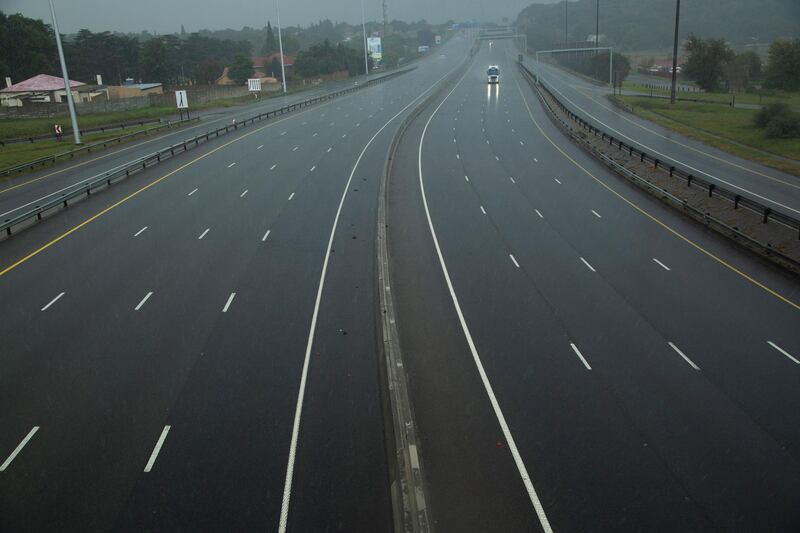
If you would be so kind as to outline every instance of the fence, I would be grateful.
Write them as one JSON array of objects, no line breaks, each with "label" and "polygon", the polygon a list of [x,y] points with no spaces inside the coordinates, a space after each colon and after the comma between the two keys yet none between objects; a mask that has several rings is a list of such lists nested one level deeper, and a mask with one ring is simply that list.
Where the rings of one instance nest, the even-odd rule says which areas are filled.
[{"label": "fence", "polygon": [[[260,121],[271,118],[366,88],[411,71],[414,67],[395,72],[369,80],[365,83],[284,106],[246,119],[196,136],[114,168],[40,199],[40,203],[19,214],[7,218],[0,223],[0,232],[4,231],[8,236],[12,235],[12,229],[26,222],[41,220],[46,213],[61,207],[68,207],[70,201],[90,195],[96,190],[102,187],[107,187],[137,172],[159,163],[180,153],[188,151],[191,147],[210,140]],[[19,208],[8,212],[9,215],[22,209]]]}]

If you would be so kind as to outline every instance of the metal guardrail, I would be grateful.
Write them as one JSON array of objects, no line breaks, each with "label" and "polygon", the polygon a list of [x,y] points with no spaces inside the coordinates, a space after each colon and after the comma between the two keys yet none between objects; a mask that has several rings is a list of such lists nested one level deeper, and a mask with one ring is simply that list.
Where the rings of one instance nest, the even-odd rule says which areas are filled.
[{"label": "metal guardrail", "polygon": [[575,122],[585,131],[590,133],[622,151],[626,151],[630,157],[639,157],[640,162],[652,164],[654,169],[660,169],[669,172],[670,177],[676,177],[682,179],[686,182],[687,187],[698,187],[707,191],[709,197],[717,196],[732,202],[735,208],[744,207],[761,215],[763,224],[773,220],[796,230],[800,240],[800,220],[780,211],[776,211],[761,203],[704,179],[676,166],[667,164],[656,158],[604,132],[573,112],[558,99],[538,77],[523,64],[518,64],[530,83],[535,83],[550,96],[562,112]]},{"label": "metal guardrail", "polygon": [[[108,130],[124,129],[128,127],[143,126],[146,124],[158,123],[162,122],[162,118],[147,119],[131,121],[117,124],[110,124],[80,129],[81,135],[98,132],[104,132]],[[43,134],[17,138],[0,139],[0,148],[10,144],[33,143],[37,141],[50,140],[57,140],[57,136],[52,132],[47,134]],[[64,130],[64,136],[68,136],[72,133],[71,129]]]},{"label": "metal guardrail", "polygon": [[280,108],[262,113],[234,123],[204,133],[141,157],[107,171],[43,198],[41,203],[34,206],[20,214],[3,220],[0,224],[0,230],[10,236],[14,227],[32,219],[41,220],[46,212],[58,207],[67,207],[70,200],[84,196],[90,196],[95,189],[109,186],[113,183],[156,164],[201,143],[258,122],[278,116],[369,87],[408,72],[417,67],[412,67],[369,80],[365,83],[284,106]]},{"label": "metal guardrail", "polygon": [[59,159],[72,158],[77,154],[83,152],[90,152],[94,149],[100,147],[105,148],[109,145],[120,143],[124,140],[147,134],[191,122],[198,121],[200,118],[195,118],[176,121],[171,121],[161,125],[146,129],[90,144],[68,151],[43,157],[0,170],[0,176],[8,176],[14,173],[37,167],[56,163]]}]

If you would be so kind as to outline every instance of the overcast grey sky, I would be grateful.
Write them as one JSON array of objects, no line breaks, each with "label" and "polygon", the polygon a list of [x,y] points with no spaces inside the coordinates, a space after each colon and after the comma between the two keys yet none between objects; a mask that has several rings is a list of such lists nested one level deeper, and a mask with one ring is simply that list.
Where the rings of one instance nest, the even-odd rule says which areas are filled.
[{"label": "overcast grey sky", "polygon": [[[275,0],[55,0],[61,33],[71,33],[85,27],[94,31],[109,30],[138,32],[144,30],[166,33],[178,31],[183,23],[187,31],[264,26],[267,19],[275,21]],[[424,18],[430,22],[442,22],[449,19],[460,20],[471,18],[499,21],[504,15],[513,20],[521,9],[534,0],[387,0],[390,18],[410,21]],[[280,0],[282,25],[306,25],[325,18],[352,23],[360,22],[360,0]],[[0,0],[0,9],[6,13],[17,13],[51,22],[47,0]],[[382,19],[381,0],[364,0],[367,19],[378,20]],[[535,0],[541,4],[558,0]]]}]

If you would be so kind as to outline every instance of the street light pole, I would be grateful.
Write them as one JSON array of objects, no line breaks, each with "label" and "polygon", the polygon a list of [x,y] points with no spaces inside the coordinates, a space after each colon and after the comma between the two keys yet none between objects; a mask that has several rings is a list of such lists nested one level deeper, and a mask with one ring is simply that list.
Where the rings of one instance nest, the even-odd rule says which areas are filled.
[{"label": "street light pole", "polygon": [[677,64],[679,24],[680,0],[676,0],[676,9],[675,22],[674,35],[673,56],[672,67],[671,88],[670,103],[675,105],[676,99],[677,69]]},{"label": "street light pole", "polygon": [[364,0],[361,0],[362,29],[363,35],[364,54],[365,68],[365,75],[369,75],[368,54],[367,39],[365,25]]},{"label": "street light pole", "polygon": [[567,48],[568,42],[568,0],[565,0],[565,39],[564,44],[565,42],[565,48]]},{"label": "street light pole", "polygon": [[61,40],[59,31],[57,21],[53,0],[49,0],[49,5],[53,21],[53,27],[57,44],[62,73],[65,85],[65,90],[71,121],[75,145],[81,145],[80,131],[78,125],[72,96],[70,83]]},{"label": "street light pole", "polygon": [[279,48],[280,55],[281,59],[281,73],[282,79],[283,93],[286,94],[287,90],[286,78],[285,75],[284,56],[282,42],[282,37],[280,17],[279,4],[279,0],[276,0],[276,7],[278,28]]}]

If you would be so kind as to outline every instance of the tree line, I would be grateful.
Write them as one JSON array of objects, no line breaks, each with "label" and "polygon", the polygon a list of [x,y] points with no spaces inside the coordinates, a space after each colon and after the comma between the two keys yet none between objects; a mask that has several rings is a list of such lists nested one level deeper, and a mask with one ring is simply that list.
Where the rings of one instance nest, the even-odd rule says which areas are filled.
[{"label": "tree line", "polygon": [[[277,31],[269,21],[263,29],[245,27],[240,30],[205,30],[189,33],[182,26],[180,33],[156,36],[149,33],[125,34],[106,31],[98,32],[83,29],[74,34],[61,37],[71,79],[91,83],[95,83],[95,75],[100,74],[105,84],[121,84],[128,78],[144,82],[157,82],[172,85],[213,83],[229,67],[228,75],[239,84],[252,75],[252,56],[256,53],[267,55],[278,51]],[[363,71],[361,27],[323,20],[306,28],[296,27],[283,28],[283,53],[297,55],[295,70],[299,76],[315,76],[345,69],[352,74]],[[0,77],[10,76],[15,83],[38,74],[61,75],[53,29],[41,20],[32,19],[19,14],[7,15],[0,11]],[[395,21],[390,22],[391,36],[384,41],[385,64],[392,66],[416,54],[417,40],[433,38],[434,32],[443,33],[444,26],[433,26],[422,20],[414,23]],[[280,62],[275,60],[266,70],[280,77]],[[367,23],[367,33],[382,30],[382,24]]]},{"label": "tree line", "polygon": [[691,35],[683,46],[688,56],[683,74],[696,82],[698,86],[707,91],[717,91],[724,87],[727,90],[748,90],[757,80],[762,82],[764,88],[788,91],[800,91],[800,39],[789,40],[779,39],[770,44],[767,66],[763,67],[760,57],[753,51],[735,53],[724,39],[706,39]]}]

